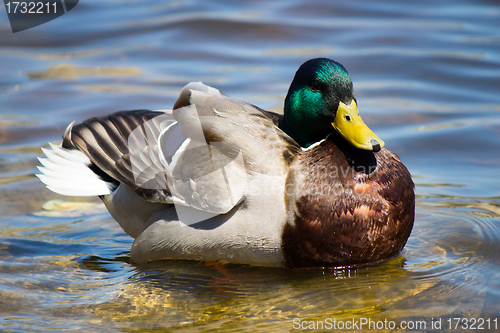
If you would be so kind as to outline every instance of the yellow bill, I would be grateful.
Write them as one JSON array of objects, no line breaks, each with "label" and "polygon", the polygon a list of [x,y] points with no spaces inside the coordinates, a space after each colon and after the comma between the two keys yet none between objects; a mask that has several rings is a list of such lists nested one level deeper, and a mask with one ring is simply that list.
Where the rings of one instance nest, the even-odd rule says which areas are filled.
[{"label": "yellow bill", "polygon": [[332,125],[338,133],[339,133],[352,145],[357,148],[377,152],[386,144],[366,126],[359,114],[356,103],[354,99],[349,106],[341,102],[339,104],[335,119]]}]

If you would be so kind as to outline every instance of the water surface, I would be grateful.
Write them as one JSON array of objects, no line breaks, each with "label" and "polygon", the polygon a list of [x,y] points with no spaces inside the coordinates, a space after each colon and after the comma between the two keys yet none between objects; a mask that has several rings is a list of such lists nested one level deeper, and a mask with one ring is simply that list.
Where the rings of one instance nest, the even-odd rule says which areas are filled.
[{"label": "water surface", "polygon": [[[0,330],[9,332],[50,330],[63,331],[145,332],[157,329],[187,331],[288,331],[294,329],[294,320],[362,320],[425,321],[429,332],[433,321],[442,318],[443,332],[450,317],[500,319],[500,178],[498,174],[500,162],[500,8],[495,1],[456,0],[407,2],[395,1],[251,1],[241,5],[228,1],[87,1],[81,1],[71,12],[47,24],[13,35],[4,10],[0,10]],[[181,87],[187,82],[200,80],[238,98],[278,112],[295,71],[304,60],[320,56],[334,58],[348,69],[353,80],[359,108],[366,123],[386,142],[386,147],[398,154],[413,175],[417,194],[415,227],[404,250],[399,257],[370,267],[316,271],[299,271],[181,261],[167,261],[137,266],[129,263],[129,251],[132,241],[111,218],[97,198],[66,198],[48,191],[34,176],[41,146],[60,141],[63,130],[70,122],[129,108],[164,109],[171,107]]]}]

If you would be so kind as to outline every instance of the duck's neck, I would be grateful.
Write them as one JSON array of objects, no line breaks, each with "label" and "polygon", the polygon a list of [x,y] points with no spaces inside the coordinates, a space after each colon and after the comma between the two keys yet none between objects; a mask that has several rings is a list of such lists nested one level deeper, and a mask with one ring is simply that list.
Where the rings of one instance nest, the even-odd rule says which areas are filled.
[{"label": "duck's neck", "polygon": [[304,148],[306,148],[315,143],[323,139],[334,130],[330,123],[323,114],[317,111],[312,104],[306,105],[309,107],[304,107],[299,110],[290,106],[290,103],[285,102],[285,107],[283,120],[279,127]]},{"label": "duck's neck", "polygon": [[284,116],[280,128],[298,143],[305,148],[323,139],[333,131],[329,117],[329,113],[324,111],[329,109],[320,93],[316,93],[305,87],[298,88],[294,80],[291,85],[285,99],[284,108]]},{"label": "duck's neck", "polygon": [[306,148],[315,143],[325,138],[332,132],[333,132],[333,128],[314,131],[306,132],[300,129],[295,128],[289,125],[285,118],[284,118],[279,127],[289,136],[295,140],[301,147]]}]

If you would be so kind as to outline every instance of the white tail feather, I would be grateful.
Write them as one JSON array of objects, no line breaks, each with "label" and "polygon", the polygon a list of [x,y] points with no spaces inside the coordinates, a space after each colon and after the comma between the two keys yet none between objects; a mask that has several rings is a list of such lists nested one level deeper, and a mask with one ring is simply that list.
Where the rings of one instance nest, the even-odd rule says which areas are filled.
[{"label": "white tail feather", "polygon": [[89,168],[91,162],[85,154],[78,150],[70,150],[52,144],[50,149],[41,148],[47,158],[39,158],[40,163],[44,166],[37,167],[41,173],[36,175],[50,190],[56,193],[69,196],[94,196],[111,194],[110,184],[101,179]]}]

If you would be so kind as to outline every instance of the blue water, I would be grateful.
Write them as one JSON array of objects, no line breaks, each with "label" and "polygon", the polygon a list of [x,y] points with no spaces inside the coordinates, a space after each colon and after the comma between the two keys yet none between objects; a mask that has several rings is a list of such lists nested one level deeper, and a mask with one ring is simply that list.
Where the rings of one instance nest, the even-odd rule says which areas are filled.
[{"label": "blue water", "polygon": [[[228,1],[80,1],[72,11],[49,23],[13,35],[4,9],[0,7],[0,331],[101,331],[105,332],[163,330],[212,331],[288,331],[294,329],[294,321],[357,320],[424,321],[427,326],[420,331],[433,331],[432,322],[441,318],[444,332],[449,318],[490,319],[490,332],[495,318],[500,319],[500,178],[498,174],[500,162],[500,7],[496,1],[451,0],[410,2],[392,1],[251,1],[240,4]],[[48,191],[34,176],[43,145],[60,141],[63,130],[71,122],[126,109],[170,109],[181,87],[189,81],[202,81],[230,95],[268,109],[281,111],[284,97],[296,69],[304,60],[322,55],[343,63],[352,78],[362,118],[406,164],[416,184],[417,202],[415,228],[401,256],[371,267],[306,272],[235,265],[215,266],[190,261],[167,261],[138,266],[129,263],[129,251],[132,241],[113,220],[96,198],[65,198]]]}]

